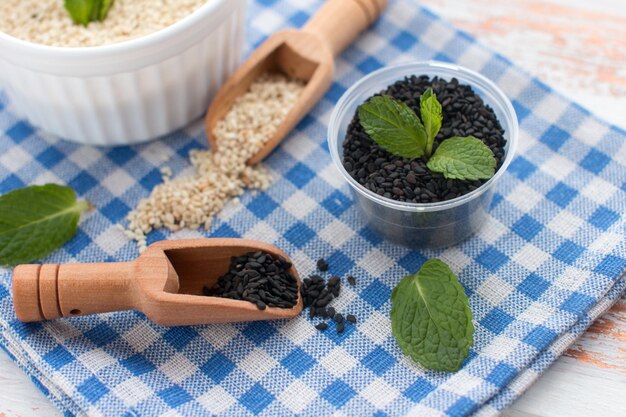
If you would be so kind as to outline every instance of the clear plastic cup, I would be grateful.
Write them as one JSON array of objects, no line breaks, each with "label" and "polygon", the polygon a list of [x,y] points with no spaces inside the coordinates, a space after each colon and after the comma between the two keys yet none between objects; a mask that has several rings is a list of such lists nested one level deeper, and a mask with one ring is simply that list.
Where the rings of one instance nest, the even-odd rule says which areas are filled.
[{"label": "clear plastic cup", "polygon": [[[460,66],[436,61],[401,64],[383,68],[364,77],[346,91],[337,104],[331,116],[328,131],[328,141],[332,158],[339,171],[348,183],[361,213],[370,228],[387,240],[410,247],[440,247],[453,245],[465,239],[474,233],[484,224],[493,196],[495,185],[508,167],[514,155],[518,140],[518,120],[511,102],[493,82],[476,72]],[[448,201],[432,203],[410,203],[393,200],[377,195],[364,187],[351,177],[342,164],[343,144],[348,127],[359,105],[373,95],[385,89],[391,84],[407,76],[424,74],[431,77],[436,76],[449,80],[454,77],[462,84],[470,85],[494,111],[505,131],[504,136],[507,141],[505,148],[505,160],[494,176],[479,188],[467,194]]]}]

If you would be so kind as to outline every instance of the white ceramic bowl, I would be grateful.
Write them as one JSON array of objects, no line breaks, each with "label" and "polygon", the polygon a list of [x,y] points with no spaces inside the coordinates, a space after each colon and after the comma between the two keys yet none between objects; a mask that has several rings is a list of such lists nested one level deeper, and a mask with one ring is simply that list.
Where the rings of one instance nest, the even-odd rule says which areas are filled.
[{"label": "white ceramic bowl", "polygon": [[242,56],[244,39],[246,0],[210,0],[192,14],[172,25],[149,35],[120,43],[96,47],[67,48],[47,46],[24,41],[0,32],[0,88],[6,91],[12,109],[41,129],[66,139],[90,145],[114,145],[138,143],[166,134],[187,124],[205,111],[212,96],[230,73],[239,65]]},{"label": "white ceramic bowl", "polygon": [[[510,100],[493,82],[480,74],[461,66],[434,61],[401,64],[382,68],[364,77],[345,92],[337,104],[330,118],[328,133],[328,139],[331,156],[336,166],[349,185],[361,214],[370,227],[387,240],[410,247],[436,247],[449,246],[464,240],[479,229],[485,222],[492,199],[495,185],[505,172],[514,156],[518,140],[518,120]],[[396,81],[402,79],[406,76],[423,74],[440,77],[448,80],[454,77],[464,84],[470,85],[494,111],[505,131],[504,136],[507,141],[505,148],[505,160],[493,177],[476,190],[451,200],[441,202],[424,204],[402,202],[382,197],[365,188],[348,173],[342,163],[343,151],[343,144],[348,126],[354,116],[358,106],[374,94],[380,92]]]}]

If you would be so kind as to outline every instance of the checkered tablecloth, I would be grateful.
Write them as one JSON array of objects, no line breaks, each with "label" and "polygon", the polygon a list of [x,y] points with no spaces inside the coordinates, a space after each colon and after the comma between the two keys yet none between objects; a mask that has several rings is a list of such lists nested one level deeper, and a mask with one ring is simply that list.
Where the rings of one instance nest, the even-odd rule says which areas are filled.
[{"label": "checkered tablecloth", "polygon": [[[337,75],[330,91],[281,146],[266,161],[277,178],[268,192],[243,195],[240,205],[231,205],[220,214],[210,231],[153,232],[149,240],[206,236],[245,237],[273,242],[291,254],[302,276],[315,272],[315,259],[326,257],[334,274],[359,278],[355,288],[345,284],[335,307],[358,316],[360,322],[339,336],[332,327],[323,333],[316,330],[307,316],[286,321],[166,328],[153,324],[138,312],[115,313],[27,325],[16,321],[10,290],[10,270],[0,274],[0,344],[59,408],[73,415],[269,415],[432,416],[495,415],[524,391],[577,337],[624,292],[626,260],[626,133],[599,121],[578,105],[572,103],[418,5],[417,1],[393,1],[383,19],[337,60]],[[385,243],[364,227],[346,187],[331,162],[326,143],[327,120],[338,97],[360,77],[386,64],[430,59],[454,62],[476,69],[493,80],[512,98],[521,123],[519,153],[498,185],[489,220],[481,232],[462,244],[447,249],[415,251]],[[13,115],[10,103],[0,97],[0,193],[32,183],[58,182],[69,185],[98,208],[83,218],[77,237],[44,261],[48,263],[132,260],[137,255],[135,246],[116,228],[132,206],[160,181],[163,154],[175,172],[185,172],[189,150],[207,145],[202,130],[192,127],[141,147],[95,148],[71,144],[38,131]],[[476,328],[475,343],[462,369],[456,373],[429,372],[403,356],[391,335],[389,317],[391,290],[402,276],[416,271],[425,259],[436,256],[445,260],[458,275],[470,298]],[[264,36],[284,26],[302,24],[321,1],[259,0],[252,4],[249,22],[249,46],[257,45]]]}]

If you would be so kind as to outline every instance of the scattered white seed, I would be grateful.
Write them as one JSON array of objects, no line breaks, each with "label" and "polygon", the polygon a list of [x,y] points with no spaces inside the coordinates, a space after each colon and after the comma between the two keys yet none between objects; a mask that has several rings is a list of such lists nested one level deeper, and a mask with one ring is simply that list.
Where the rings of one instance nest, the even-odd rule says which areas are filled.
[{"label": "scattered white seed", "polygon": [[166,166],[160,169],[160,171],[163,177],[168,178],[172,176],[172,170],[170,167]]},{"label": "scattered white seed", "polygon": [[265,168],[259,165],[252,167],[246,166],[246,161],[260,149],[275,132],[287,113],[286,109],[293,107],[304,87],[302,82],[289,79],[283,75],[271,73],[263,75],[251,85],[249,91],[237,99],[232,108],[222,120],[218,122],[213,132],[219,147],[217,153],[210,150],[191,150],[189,157],[195,175],[174,178],[156,186],[149,197],[140,201],[137,206],[128,216],[128,228],[137,242],[140,252],[146,248],[146,234],[161,225],[172,231],[185,227],[195,229],[202,227],[209,229],[213,217],[229,202],[239,204],[239,197],[246,188],[267,189],[271,182],[271,175]]}]

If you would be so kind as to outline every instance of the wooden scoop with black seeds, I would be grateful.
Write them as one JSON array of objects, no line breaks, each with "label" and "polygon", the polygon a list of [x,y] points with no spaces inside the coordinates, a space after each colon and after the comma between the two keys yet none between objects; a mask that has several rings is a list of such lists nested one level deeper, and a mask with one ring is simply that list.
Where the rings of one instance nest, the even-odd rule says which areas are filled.
[{"label": "wooden scoop with black seeds", "polygon": [[[292,318],[301,312],[303,305],[300,289],[301,283],[299,276],[286,254],[272,245],[251,240],[215,238],[163,241],[152,244],[133,262],[116,263],[24,265],[17,266],[13,273],[13,295],[16,314],[21,321],[29,322],[125,310],[138,310],[160,325],[172,326]],[[260,252],[268,254],[290,269],[286,271],[290,280],[295,278],[296,304],[288,308],[267,305],[263,310],[250,300],[206,296],[206,286],[212,287],[218,283],[218,279],[228,273],[233,257]]]}]

